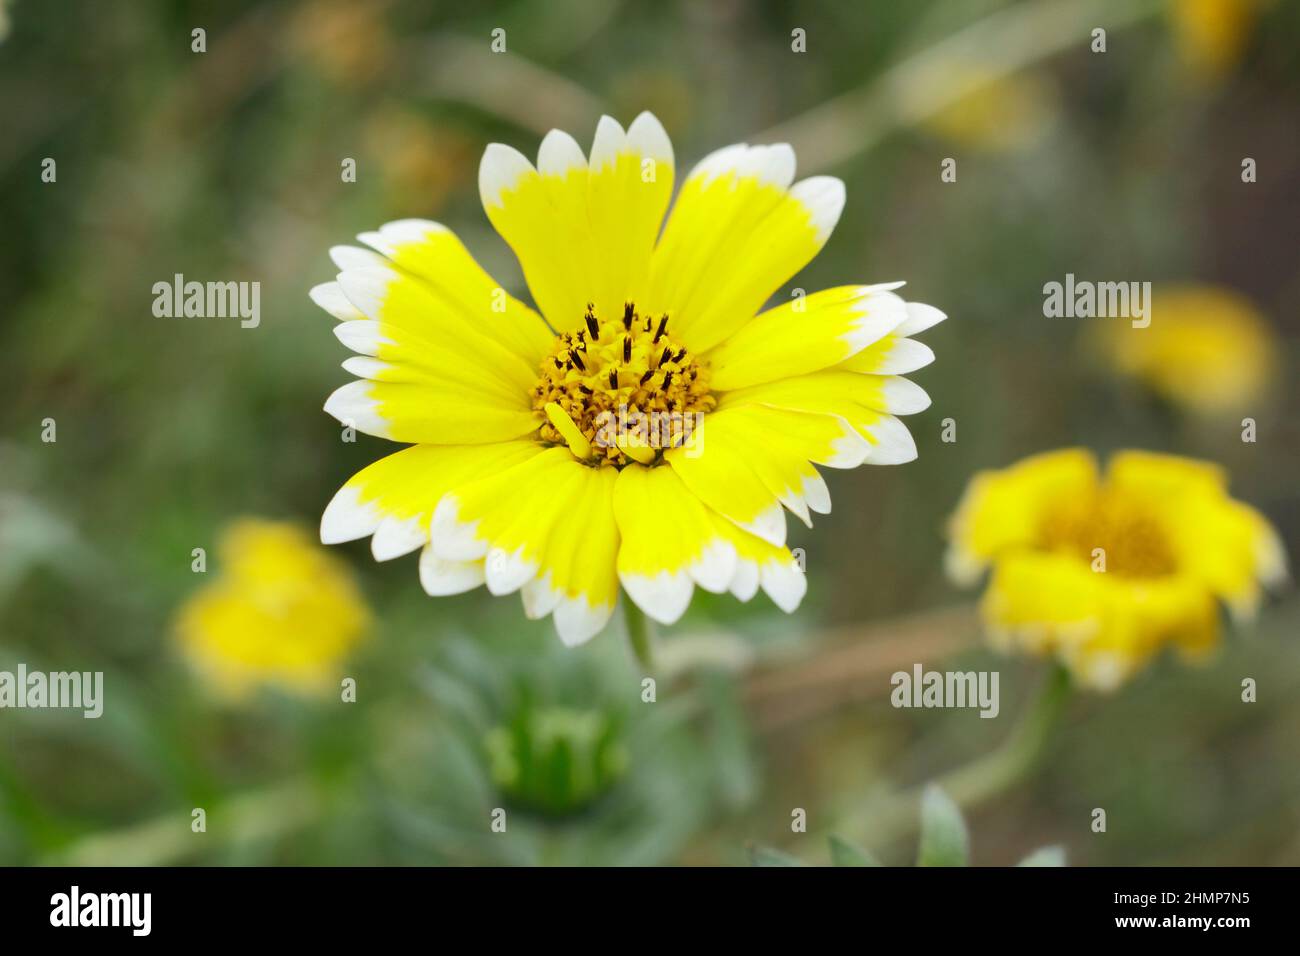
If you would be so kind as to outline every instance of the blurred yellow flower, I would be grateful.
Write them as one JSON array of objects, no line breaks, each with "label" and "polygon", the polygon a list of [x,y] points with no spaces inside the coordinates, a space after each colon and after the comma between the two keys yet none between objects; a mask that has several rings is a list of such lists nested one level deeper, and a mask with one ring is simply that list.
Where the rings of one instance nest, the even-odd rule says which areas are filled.
[{"label": "blurred yellow flower", "polygon": [[1231,290],[1215,286],[1186,284],[1157,288],[1152,296],[1151,321],[1146,328],[1134,328],[1130,323],[1098,323],[1091,328],[1104,359],[1122,373],[1138,380],[1167,400],[1193,414],[1212,416],[1244,411],[1263,397],[1276,378],[1278,346],[1272,329],[1248,299]]},{"label": "blurred yellow flower", "polygon": [[355,3],[351,0],[308,0],[295,10],[287,31],[289,49],[302,56],[334,82],[346,86],[362,85],[380,72],[380,68],[392,60],[392,39],[386,28],[384,17],[388,3]]},{"label": "blurred yellow flower", "polygon": [[1263,585],[1280,584],[1288,573],[1281,543],[1267,520],[1252,508],[1229,497],[1225,473],[1212,463],[1140,451],[1115,453],[1104,475],[1091,451],[1070,449],[1033,456],[1002,470],[982,472],[973,477],[950,524],[949,572],[960,583],[973,583],[988,566],[993,572],[980,609],[990,640],[999,648],[1054,656],[1068,666],[1081,684],[1098,689],[1114,689],[1169,644],[1190,657],[1211,650],[1219,639],[1219,602],[1224,602],[1238,619],[1254,614]]},{"label": "blurred yellow flower", "polygon": [[1211,78],[1216,78],[1231,69],[1241,58],[1252,34],[1262,5],[1261,0],[1168,0],[1169,15],[1181,59],[1195,72]]},{"label": "blurred yellow flower", "polygon": [[246,518],[233,523],[223,534],[219,548],[220,569],[215,579],[196,592],[179,610],[174,631],[187,660],[224,696],[240,699],[265,684],[301,693],[321,692],[339,678],[338,664],[363,637],[370,622],[370,611],[345,565],[316,545],[310,536],[294,524]]},{"label": "blurred yellow flower", "polygon": [[922,126],[933,134],[961,146],[992,152],[1007,152],[1028,147],[1041,138],[1049,127],[1058,107],[1055,89],[1043,74],[1027,73],[1004,77],[988,75],[976,68],[958,67],[947,75],[945,81],[970,86],[971,91],[950,106],[923,121]]},{"label": "blurred yellow flower", "polygon": [[392,107],[377,109],[367,120],[363,133],[366,155],[374,157],[382,176],[383,200],[388,206],[410,203],[414,196],[425,209],[435,211],[443,208],[450,193],[470,179],[477,156],[476,145],[462,133],[450,126],[435,126],[425,117],[414,111]]}]

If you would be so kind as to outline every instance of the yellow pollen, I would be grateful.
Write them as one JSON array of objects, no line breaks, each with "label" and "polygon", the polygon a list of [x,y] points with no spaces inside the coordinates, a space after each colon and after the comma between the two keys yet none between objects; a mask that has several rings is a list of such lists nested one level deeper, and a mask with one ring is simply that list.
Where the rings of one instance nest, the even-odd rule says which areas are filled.
[{"label": "yellow pollen", "polygon": [[708,388],[708,367],[673,338],[668,314],[641,315],[629,301],[618,316],[599,318],[590,304],[576,330],[558,336],[556,348],[541,363],[539,379],[533,390],[533,408],[545,417],[540,433],[542,440],[566,445],[580,461],[622,467],[632,462],[653,466],[665,449],[682,444],[698,424],[697,417],[713,409],[717,403]]}]

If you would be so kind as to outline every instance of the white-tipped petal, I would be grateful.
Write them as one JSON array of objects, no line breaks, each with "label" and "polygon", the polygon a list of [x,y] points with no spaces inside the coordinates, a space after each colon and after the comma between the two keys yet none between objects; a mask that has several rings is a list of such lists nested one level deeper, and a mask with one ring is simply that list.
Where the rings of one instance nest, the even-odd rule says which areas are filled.
[{"label": "white-tipped petal", "polygon": [[309,291],[309,295],[313,302],[319,306],[332,316],[341,321],[355,320],[365,318],[346,297],[337,282],[327,282],[316,285]]},{"label": "white-tipped petal", "polygon": [[511,147],[498,143],[491,143],[487,147],[480,163],[479,176],[480,196],[485,209],[503,205],[502,194],[514,189],[521,179],[534,173],[534,167],[523,154]]},{"label": "white-tipped petal", "polygon": [[382,562],[406,555],[422,547],[428,541],[428,535],[418,517],[405,519],[390,516],[384,518],[377,527],[371,540],[372,553],[376,560]]},{"label": "white-tipped petal", "polygon": [[447,561],[437,557],[430,545],[426,545],[421,553],[419,564],[419,573],[421,584],[427,594],[434,597],[447,596],[464,593],[484,584],[485,578],[483,562],[461,562]]},{"label": "white-tipped petal", "polygon": [[795,184],[790,190],[790,195],[801,202],[807,209],[814,225],[819,243],[825,242],[838,222],[846,201],[846,193],[844,183],[836,177],[824,176],[815,176]]},{"label": "white-tipped petal", "polygon": [[945,313],[934,307],[923,303],[909,302],[907,306],[907,319],[895,330],[895,334],[906,337],[915,335],[928,329],[938,324],[947,318]]}]

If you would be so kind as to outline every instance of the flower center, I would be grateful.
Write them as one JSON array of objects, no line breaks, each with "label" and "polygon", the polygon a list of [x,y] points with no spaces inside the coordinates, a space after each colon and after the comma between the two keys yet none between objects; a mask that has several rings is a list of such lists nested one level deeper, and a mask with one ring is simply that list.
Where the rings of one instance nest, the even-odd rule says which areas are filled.
[{"label": "flower center", "polygon": [[633,460],[645,465],[654,463],[663,449],[679,446],[688,440],[703,414],[717,405],[708,388],[708,368],[669,335],[669,315],[642,316],[631,302],[626,303],[621,316],[601,319],[589,303],[582,328],[559,336],[555,351],[542,362],[540,377],[533,390],[533,407],[547,418],[541,429],[542,440],[567,445],[580,460],[620,467]]},{"label": "flower center", "polygon": [[1039,527],[1040,543],[1045,549],[1076,554],[1096,569],[1132,578],[1152,578],[1174,573],[1178,569],[1174,551],[1163,522],[1139,503],[1102,492],[1091,498],[1075,501],[1049,515]]}]

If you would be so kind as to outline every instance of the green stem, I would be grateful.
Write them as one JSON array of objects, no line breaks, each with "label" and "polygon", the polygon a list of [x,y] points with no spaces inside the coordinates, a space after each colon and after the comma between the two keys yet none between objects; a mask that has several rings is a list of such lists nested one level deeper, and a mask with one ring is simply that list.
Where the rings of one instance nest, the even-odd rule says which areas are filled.
[{"label": "green stem", "polygon": [[623,603],[625,625],[629,644],[635,659],[644,671],[651,672],[654,668],[654,646],[656,642],[656,629],[654,623],[650,621],[636,604],[625,596]]},{"label": "green stem", "polygon": [[975,806],[1004,791],[1030,771],[1041,755],[1054,727],[1064,709],[1070,690],[1069,672],[1058,663],[1045,678],[1036,696],[1008,738],[999,748],[979,759],[944,775],[937,782],[962,808]]},{"label": "green stem", "polygon": [[[1035,765],[1064,709],[1071,687],[1069,671],[1055,663],[1007,739],[995,750],[939,777],[936,782],[964,810],[984,803],[1021,780]],[[854,815],[837,831],[881,846],[913,831],[917,825],[923,787],[915,787],[877,802],[861,815]]]}]

